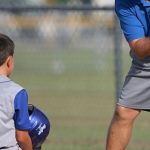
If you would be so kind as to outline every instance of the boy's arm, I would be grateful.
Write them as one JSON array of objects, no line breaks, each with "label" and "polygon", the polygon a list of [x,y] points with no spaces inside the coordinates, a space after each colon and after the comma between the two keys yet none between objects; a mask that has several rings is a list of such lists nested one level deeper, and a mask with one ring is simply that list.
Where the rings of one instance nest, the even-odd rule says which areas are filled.
[{"label": "boy's arm", "polygon": [[16,130],[16,138],[19,145],[22,150],[33,150],[32,145],[31,139],[28,133],[28,131],[26,131]]},{"label": "boy's arm", "polygon": [[16,139],[18,143],[20,148],[23,150],[33,150],[32,145],[31,139],[28,133],[29,129],[30,131],[31,125],[29,120],[28,103],[28,97],[27,93],[25,89],[24,89],[20,91],[19,91],[16,96],[14,102],[14,110],[15,108],[14,120],[16,131]]}]

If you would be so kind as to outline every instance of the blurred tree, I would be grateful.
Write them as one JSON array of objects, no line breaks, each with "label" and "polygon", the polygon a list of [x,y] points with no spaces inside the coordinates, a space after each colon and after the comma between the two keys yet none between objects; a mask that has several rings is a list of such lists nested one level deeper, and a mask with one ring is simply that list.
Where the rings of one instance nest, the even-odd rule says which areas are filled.
[{"label": "blurred tree", "polygon": [[84,4],[91,4],[92,0],[82,0],[80,1]]},{"label": "blurred tree", "polygon": [[46,0],[46,2],[50,4],[55,3],[56,3],[56,0]]},{"label": "blurred tree", "polygon": [[12,5],[13,4],[21,4],[24,3],[22,4],[26,3],[26,0],[20,0],[22,1],[18,0],[0,0],[0,4]]},{"label": "blurred tree", "polygon": [[69,2],[71,0],[47,0],[47,2],[52,4],[53,3],[61,3],[65,4]]},{"label": "blurred tree", "polygon": [[93,0],[76,0],[76,2],[73,0],[47,0],[48,3],[60,3],[64,4],[71,3],[78,3],[87,4],[91,4],[91,1]]},{"label": "blurred tree", "polygon": [[55,0],[58,2],[56,3],[61,3],[65,4],[69,2],[71,0]]},{"label": "blurred tree", "polygon": [[9,5],[15,5],[13,4],[18,5],[25,5],[30,4],[28,5],[32,4],[31,5],[35,4],[38,5],[43,4],[47,1],[45,0],[0,0],[0,4]]}]

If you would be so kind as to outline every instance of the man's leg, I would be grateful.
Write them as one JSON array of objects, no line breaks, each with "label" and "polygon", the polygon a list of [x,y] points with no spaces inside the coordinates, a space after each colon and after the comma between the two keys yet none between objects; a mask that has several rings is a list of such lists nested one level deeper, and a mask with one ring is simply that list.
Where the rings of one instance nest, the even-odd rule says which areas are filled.
[{"label": "man's leg", "polygon": [[129,141],[131,135],[134,119],[139,115],[140,111],[138,110],[127,108],[121,106],[117,106],[112,120],[109,128],[107,137],[106,150],[125,150]]}]

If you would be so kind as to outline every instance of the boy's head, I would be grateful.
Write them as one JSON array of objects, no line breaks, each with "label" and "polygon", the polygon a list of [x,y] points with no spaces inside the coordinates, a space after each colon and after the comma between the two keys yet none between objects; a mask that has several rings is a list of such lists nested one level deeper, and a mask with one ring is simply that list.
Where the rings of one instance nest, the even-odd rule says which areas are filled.
[{"label": "boy's head", "polygon": [[9,37],[5,35],[0,33],[0,75],[4,75],[9,76],[13,70],[13,66],[14,64],[13,59],[14,49],[15,47],[14,43]]}]

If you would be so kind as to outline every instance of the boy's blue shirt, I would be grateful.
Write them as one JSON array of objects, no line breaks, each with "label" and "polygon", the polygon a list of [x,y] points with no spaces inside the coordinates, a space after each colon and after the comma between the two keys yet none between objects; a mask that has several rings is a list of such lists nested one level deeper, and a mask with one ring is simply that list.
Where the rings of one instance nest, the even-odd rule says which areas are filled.
[{"label": "boy's blue shirt", "polygon": [[149,2],[145,0],[116,0],[115,3],[115,10],[118,17],[120,21],[120,24],[126,39],[127,39],[128,43],[129,42],[133,40],[142,38],[150,36],[150,2]]}]

